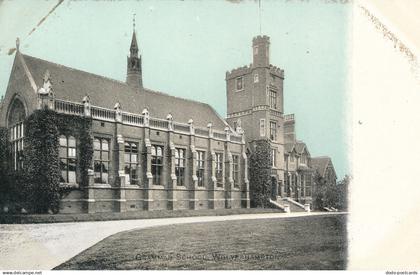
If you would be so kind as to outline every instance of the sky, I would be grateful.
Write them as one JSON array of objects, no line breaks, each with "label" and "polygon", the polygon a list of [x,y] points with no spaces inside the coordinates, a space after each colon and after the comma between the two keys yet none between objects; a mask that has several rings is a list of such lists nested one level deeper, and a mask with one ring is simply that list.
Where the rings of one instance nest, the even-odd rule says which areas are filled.
[{"label": "sky", "polygon": [[339,179],[351,172],[348,158],[350,126],[345,122],[349,120],[348,82],[350,75],[349,61],[350,57],[349,41],[351,13],[351,4],[343,4],[325,0],[292,0],[278,1],[261,0],[261,33],[260,33],[259,1],[69,1],[41,1],[7,0],[0,3],[0,96],[5,94],[14,56],[9,49],[15,47],[16,36],[20,38],[20,49],[23,53],[78,69],[124,81],[126,74],[126,63],[133,27],[133,14],[135,14],[137,39],[142,57],[144,87],[174,95],[209,103],[221,116],[226,117],[226,96],[225,71],[252,63],[252,37],[262,33],[271,37],[270,63],[283,69],[285,73],[284,87],[285,113],[295,113],[297,138],[306,142],[312,156],[331,156]]}]

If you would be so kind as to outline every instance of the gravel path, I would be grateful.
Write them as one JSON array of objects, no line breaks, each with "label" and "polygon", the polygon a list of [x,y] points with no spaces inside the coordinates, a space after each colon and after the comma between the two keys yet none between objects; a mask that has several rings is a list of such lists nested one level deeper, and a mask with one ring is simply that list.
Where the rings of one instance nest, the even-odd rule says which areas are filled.
[{"label": "gravel path", "polygon": [[49,270],[64,262],[107,237],[116,233],[123,231],[162,225],[186,223],[220,221],[229,220],[252,219],[279,218],[294,217],[312,215],[320,215],[339,214],[337,213],[308,213],[278,213],[250,214],[223,216],[212,216],[156,219],[138,220],[105,221],[97,222],[62,223],[50,224],[12,224],[0,225],[0,270]]}]

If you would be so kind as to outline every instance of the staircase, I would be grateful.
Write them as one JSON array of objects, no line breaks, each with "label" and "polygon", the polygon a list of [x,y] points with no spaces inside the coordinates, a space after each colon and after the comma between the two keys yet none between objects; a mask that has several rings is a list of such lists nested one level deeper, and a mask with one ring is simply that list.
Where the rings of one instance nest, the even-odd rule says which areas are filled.
[{"label": "staircase", "polygon": [[289,198],[285,198],[277,197],[277,204],[278,204],[284,207],[286,205],[288,205],[290,210],[290,212],[307,212],[304,207],[305,206]]}]

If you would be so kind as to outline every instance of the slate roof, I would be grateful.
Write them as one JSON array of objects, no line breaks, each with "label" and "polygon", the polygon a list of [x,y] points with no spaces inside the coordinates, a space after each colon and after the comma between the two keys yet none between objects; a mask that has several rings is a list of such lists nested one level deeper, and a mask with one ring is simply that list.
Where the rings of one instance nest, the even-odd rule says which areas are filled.
[{"label": "slate roof", "polygon": [[293,149],[295,149],[297,153],[301,154],[304,150],[306,148],[306,144],[304,142],[300,141],[296,141],[296,142],[289,143],[285,143],[285,151],[286,153],[290,153]]},{"label": "slate roof", "polygon": [[120,102],[123,111],[127,111],[132,113],[141,114],[144,108],[148,108],[150,116],[165,119],[168,113],[172,114],[174,121],[186,123],[192,118],[196,127],[207,127],[208,122],[212,122],[214,129],[223,130],[228,125],[223,118],[208,104],[173,96],[160,92],[147,89],[139,90],[128,85],[124,82],[97,75],[58,64],[27,55],[21,55],[38,87],[42,87],[44,72],[48,69],[51,75],[52,87],[56,98],[76,102],[81,102],[83,97],[88,93],[92,105],[113,109],[116,102]]},{"label": "slate roof", "polygon": [[320,157],[317,157],[311,158],[311,164],[312,168],[315,168],[321,176],[324,176],[325,174],[326,169],[330,162],[332,163],[330,157],[324,156]]}]

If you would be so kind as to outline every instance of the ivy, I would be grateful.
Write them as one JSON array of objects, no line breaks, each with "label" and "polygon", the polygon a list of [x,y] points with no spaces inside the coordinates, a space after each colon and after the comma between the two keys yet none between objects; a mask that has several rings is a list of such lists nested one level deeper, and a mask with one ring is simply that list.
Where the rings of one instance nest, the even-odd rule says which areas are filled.
[{"label": "ivy", "polygon": [[24,144],[25,148],[24,153],[24,181],[20,189],[25,193],[25,200],[26,210],[36,213],[46,213],[50,210],[56,213],[59,208],[59,186],[60,176],[58,139],[59,133],[57,125],[57,117],[55,112],[50,110],[45,109],[36,111],[28,117],[25,123],[25,127]]},{"label": "ivy", "polygon": [[271,146],[268,140],[260,140],[255,142],[255,148],[254,152],[250,155],[250,197],[251,207],[258,207],[267,208],[271,207],[269,202],[271,195],[271,155],[272,153]]},{"label": "ivy", "polygon": [[1,193],[7,195],[0,198],[0,204],[14,205],[16,211],[23,207],[29,212],[34,213],[47,213],[49,212],[58,213],[60,199],[66,192],[70,191],[76,187],[60,187],[59,136],[61,135],[74,136],[78,142],[77,150],[78,154],[77,159],[78,170],[81,174],[80,179],[80,183],[81,187],[88,185],[88,169],[92,168],[91,166],[93,154],[93,141],[91,135],[91,127],[92,123],[91,118],[81,117],[63,114],[59,114],[51,110],[45,109],[34,111],[24,122],[24,170],[16,172],[7,168],[7,162],[10,162],[10,151],[8,143],[7,129],[0,129],[0,178],[3,179],[0,185]]}]

